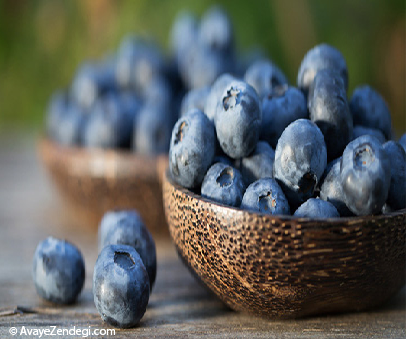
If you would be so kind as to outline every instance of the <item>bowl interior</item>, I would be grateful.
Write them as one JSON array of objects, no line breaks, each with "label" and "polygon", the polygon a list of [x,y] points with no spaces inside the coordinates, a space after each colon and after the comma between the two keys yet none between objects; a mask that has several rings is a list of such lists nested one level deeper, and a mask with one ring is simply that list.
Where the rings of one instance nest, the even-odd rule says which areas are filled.
[{"label": "bowl interior", "polygon": [[167,170],[163,184],[164,206],[171,236],[180,255],[198,277],[232,309],[246,311],[260,316],[289,318],[324,313],[352,311],[371,308],[384,302],[404,285],[406,273],[406,211],[402,210],[388,215],[327,219],[299,219],[287,216],[279,217],[250,212],[217,204],[175,184]]}]

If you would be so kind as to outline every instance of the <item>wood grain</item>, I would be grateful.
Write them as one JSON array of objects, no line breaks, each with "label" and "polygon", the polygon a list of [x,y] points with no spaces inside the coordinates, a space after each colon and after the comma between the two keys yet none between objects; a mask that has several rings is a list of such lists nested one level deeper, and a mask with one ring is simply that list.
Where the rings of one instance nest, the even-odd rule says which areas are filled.
[{"label": "wood grain", "polygon": [[[75,326],[83,328],[109,328],[99,317],[93,303],[91,289],[92,269],[97,257],[97,240],[94,230],[81,227],[64,208],[37,159],[34,147],[35,141],[32,136],[27,138],[20,134],[0,135],[0,338],[11,338],[9,331],[10,326],[31,328],[53,326],[63,327]],[[120,338],[266,338],[371,338],[382,339],[406,337],[406,294],[404,289],[382,307],[368,312],[350,313],[285,321],[275,320],[271,321],[238,312],[232,311],[196,281],[179,259],[172,243],[162,239],[157,242],[158,266],[157,279],[147,311],[139,327],[128,330],[118,330],[115,337]],[[36,294],[31,278],[31,261],[36,245],[48,235],[69,239],[81,249],[85,258],[86,270],[85,288],[76,304],[68,307],[57,307],[43,302]],[[14,312],[18,305],[20,309]]]}]

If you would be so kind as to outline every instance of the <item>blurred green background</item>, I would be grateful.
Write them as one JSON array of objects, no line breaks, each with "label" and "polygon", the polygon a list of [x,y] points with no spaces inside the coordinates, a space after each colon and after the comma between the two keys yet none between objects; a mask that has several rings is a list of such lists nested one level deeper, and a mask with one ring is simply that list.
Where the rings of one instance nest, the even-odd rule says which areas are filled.
[{"label": "blurred green background", "polygon": [[368,83],[375,87],[386,99],[392,112],[393,126],[398,136],[406,130],[405,45],[406,17],[404,0],[382,1],[378,0],[310,1],[299,0],[255,1],[196,1],[176,0],[167,1],[149,0],[126,1],[122,0],[39,0],[35,1],[13,0],[0,0],[0,131],[12,127],[42,129],[44,112],[49,96],[55,89],[68,86],[78,65],[84,60],[100,58],[107,53],[116,49],[122,37],[129,32],[150,33],[168,52],[168,36],[174,18],[180,9],[190,9],[200,16],[211,4],[220,3],[227,9],[234,23],[237,44],[242,51],[256,45],[262,46],[269,55],[285,72],[292,83],[296,84],[296,76],[301,60],[308,49],[321,42],[326,42],[335,46],[342,52],[348,63],[350,81],[349,96],[356,85]]}]

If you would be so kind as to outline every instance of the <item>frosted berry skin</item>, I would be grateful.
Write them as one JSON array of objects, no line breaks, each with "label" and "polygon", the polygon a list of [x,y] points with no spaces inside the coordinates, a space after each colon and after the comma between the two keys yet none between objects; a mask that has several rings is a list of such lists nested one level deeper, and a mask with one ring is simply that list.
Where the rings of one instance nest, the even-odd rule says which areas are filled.
[{"label": "frosted berry skin", "polygon": [[340,171],[340,176],[346,205],[353,213],[360,216],[365,215],[376,214],[380,212],[387,198],[390,185],[391,176],[390,159],[380,143],[374,136],[362,136],[349,143],[345,149],[342,157]]},{"label": "frosted berry skin", "polygon": [[281,85],[273,88],[262,100],[262,122],[260,139],[268,142],[272,147],[276,147],[279,138],[286,127],[295,120],[308,118],[308,114],[306,98],[301,91],[294,87],[289,87],[286,85]]},{"label": "frosted berry skin", "polygon": [[352,140],[353,126],[352,116],[350,112],[346,94],[346,90],[340,74],[333,70],[329,69],[323,69],[318,72],[313,81],[310,87],[308,99],[308,104],[310,115],[310,119],[319,127],[323,134],[326,144],[328,155],[330,161],[342,155],[342,153],[347,144]]},{"label": "frosted berry skin", "polygon": [[52,237],[48,237],[37,246],[33,259],[32,274],[37,293],[43,298],[49,301],[59,304],[70,304],[75,301],[83,288],[85,277],[85,268],[83,258],[79,250],[72,244],[66,241]]},{"label": "frosted berry skin", "polygon": [[206,86],[201,88],[190,90],[190,91],[186,93],[182,100],[181,105],[180,112],[180,116],[183,116],[188,112],[196,108],[204,112],[204,107],[208,97],[210,93],[211,88],[208,86]]},{"label": "frosted berry skin", "polygon": [[395,210],[406,208],[406,152],[399,143],[393,141],[389,141],[383,144],[383,148],[386,152],[390,160],[391,176],[390,186],[387,201],[386,203],[390,209]]},{"label": "frosted berry skin", "polygon": [[367,85],[363,85],[356,88],[353,93],[350,103],[350,109],[353,116],[354,125],[359,125],[380,130],[385,136],[387,140],[391,140],[391,118],[389,109],[383,97],[373,88]]},{"label": "frosted berry skin", "polygon": [[205,176],[201,188],[201,195],[206,198],[210,199],[219,203],[236,207],[240,206],[245,189],[245,185],[241,173],[236,169],[224,163],[216,163],[210,167]]},{"label": "frosted berry skin", "polygon": [[298,72],[297,81],[297,85],[307,96],[307,94],[316,74],[321,70],[326,69],[332,69],[339,73],[343,81],[346,92],[348,88],[348,71],[346,62],[343,56],[339,50],[327,44],[323,43],[316,46],[307,52],[302,61]]},{"label": "frosted berry skin", "polygon": [[402,146],[406,153],[406,133],[404,133],[399,140],[399,144]]},{"label": "frosted berry skin", "polygon": [[256,212],[274,215],[290,215],[290,206],[282,190],[274,178],[262,178],[249,185],[244,194],[241,205],[241,209],[250,210]]},{"label": "frosted berry skin", "polygon": [[99,253],[106,245],[125,245],[132,246],[140,256],[148,273],[151,290],[153,286],[156,278],[157,263],[156,256],[156,248],[154,240],[147,228],[139,213],[134,210],[121,210],[108,212],[104,215],[99,225],[98,238]]},{"label": "frosted berry skin", "polygon": [[222,94],[221,99],[217,104],[215,119],[214,120],[218,139],[221,149],[230,157],[234,159],[242,158],[250,154],[254,149],[259,139],[262,117],[258,96],[254,89],[249,85],[242,81],[232,81],[225,89]]},{"label": "frosted berry skin", "polygon": [[248,68],[244,76],[244,80],[253,87],[258,94],[258,96],[262,99],[274,90],[274,88],[283,85],[288,85],[288,81],[286,77],[282,71],[273,63],[269,60],[265,59],[260,60],[256,61],[251,65]]},{"label": "frosted berry skin", "polygon": [[172,131],[169,154],[169,167],[172,177],[177,183],[186,188],[194,188],[200,185],[208,169],[211,165],[215,156],[216,148],[216,138],[214,126],[204,113],[197,109],[194,109],[178,120],[175,125]]},{"label": "frosted berry skin", "polygon": [[113,326],[121,328],[129,328],[137,325],[145,313],[148,304],[150,292],[150,285],[148,275],[140,256],[133,247],[125,245],[108,245],[103,249],[99,255],[94,268],[93,279],[93,295],[96,308],[104,321]]},{"label": "frosted berry skin", "polygon": [[289,202],[291,208],[296,208],[305,201],[314,196],[314,191],[327,165],[327,151],[323,135],[317,125],[310,121],[305,119],[299,119],[289,125],[282,134],[279,140],[275,151],[274,176],[282,188]]},{"label": "frosted berry skin", "polygon": [[211,121],[214,121],[215,113],[216,115],[217,104],[221,101],[224,90],[230,82],[237,80],[235,77],[228,73],[226,73],[219,76],[215,81],[211,87],[209,95],[207,96],[203,111]]},{"label": "frosted berry skin", "polygon": [[320,199],[310,198],[300,206],[295,212],[292,216],[303,218],[316,218],[314,219],[323,218],[337,218],[341,216],[334,205],[329,202]]},{"label": "frosted berry skin", "polygon": [[273,177],[273,166],[275,155],[275,151],[267,142],[263,141],[259,141],[253,153],[246,157],[241,159],[241,163],[240,168],[242,175],[247,186],[259,179],[267,177]]},{"label": "frosted berry skin", "polygon": [[352,216],[354,215],[348,208],[345,203],[344,194],[342,188],[340,175],[341,157],[329,163],[325,172],[324,177],[321,182],[320,195],[320,199],[327,201],[335,206],[341,217],[348,216]]}]

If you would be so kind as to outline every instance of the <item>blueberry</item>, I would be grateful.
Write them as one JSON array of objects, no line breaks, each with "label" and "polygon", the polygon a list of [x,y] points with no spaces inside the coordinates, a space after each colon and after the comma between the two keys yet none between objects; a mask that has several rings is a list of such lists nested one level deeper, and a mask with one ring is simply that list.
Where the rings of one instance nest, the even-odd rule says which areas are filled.
[{"label": "blueberry", "polygon": [[133,247],[140,256],[148,273],[151,289],[152,289],[156,276],[156,249],[154,240],[151,234],[148,230],[138,212],[134,210],[125,210],[121,211],[115,211],[107,212],[102,219],[99,228],[99,253],[106,245],[127,245]]},{"label": "blueberry", "polygon": [[183,10],[177,14],[170,32],[170,42],[171,48],[174,53],[177,60],[178,65],[182,63],[182,59],[190,46],[198,39],[198,21],[194,14],[189,11]]},{"label": "blueberry", "polygon": [[166,65],[164,59],[160,50],[152,41],[135,36],[126,36],[122,41],[117,54],[116,66],[115,73],[117,81],[121,88],[131,88],[136,91],[137,94],[142,95],[147,90],[150,85],[152,80],[164,73]]},{"label": "blueberry", "polygon": [[305,202],[301,205],[299,207],[292,216],[303,218],[336,218],[341,217],[335,206],[329,202],[320,199],[310,198]]},{"label": "blueberry", "polygon": [[353,125],[352,116],[350,112],[347,100],[346,91],[340,74],[333,70],[329,69],[323,69],[318,71],[310,87],[308,103],[310,114],[310,119],[317,124],[324,136],[328,153],[328,159],[332,160],[342,155],[344,148],[352,140]]},{"label": "blueberry", "polygon": [[84,146],[92,148],[118,148],[129,147],[131,141],[132,129],[132,119],[131,115],[127,114],[120,102],[118,95],[110,92],[109,94],[99,99],[95,104],[90,114],[83,132],[83,142]]},{"label": "blueberry", "polygon": [[143,103],[139,97],[132,91],[123,90],[118,93],[118,99],[120,103],[121,108],[125,114],[129,116],[130,122],[132,126],[135,122],[137,117],[142,107]]},{"label": "blueberry", "polygon": [[254,88],[258,94],[260,98],[262,98],[269,94],[276,86],[284,85],[288,85],[288,81],[286,77],[283,73],[275,64],[268,60],[264,59],[263,60],[259,60],[253,63],[247,70],[243,79]]},{"label": "blueberry", "polygon": [[324,176],[321,180],[320,198],[333,204],[341,216],[353,216],[353,214],[348,208],[345,203],[344,194],[342,188],[340,176],[341,157],[334,160],[328,164]]},{"label": "blueberry", "polygon": [[370,135],[376,137],[382,144],[385,143],[386,139],[383,133],[379,130],[374,128],[370,128],[359,125],[355,126],[354,126],[353,130],[352,139],[353,140],[363,135]]},{"label": "blueberry", "polygon": [[320,44],[308,51],[302,61],[298,72],[297,81],[298,86],[306,95],[316,75],[320,70],[327,69],[332,69],[339,73],[344,83],[345,90],[348,90],[348,71],[346,62],[342,54],[335,48],[327,44]]},{"label": "blueberry", "polygon": [[37,293],[43,298],[49,301],[60,304],[69,304],[75,301],[83,288],[85,277],[85,268],[83,259],[79,250],[72,244],[64,240],[60,240],[52,237],[48,237],[37,245],[33,260],[32,274]]},{"label": "blueberry", "polygon": [[233,53],[234,47],[234,36],[232,23],[227,13],[222,7],[215,5],[207,10],[202,17],[199,32],[199,42],[205,47],[218,52],[226,54]]},{"label": "blueberry", "polygon": [[209,86],[207,86],[200,88],[191,90],[188,92],[186,94],[183,98],[181,104],[180,112],[180,116],[182,116],[193,109],[196,108],[204,112],[204,107],[211,90]]},{"label": "blueberry", "polygon": [[172,125],[172,119],[170,109],[168,113],[168,108],[160,104],[150,103],[143,106],[139,113],[134,126],[133,137],[133,148],[136,153],[146,155],[154,155],[168,152],[171,135]]},{"label": "blueberry", "polygon": [[136,326],[144,315],[149,301],[150,287],[148,275],[140,256],[133,247],[126,245],[108,245],[103,249],[99,255],[94,268],[93,279],[93,293],[95,306],[104,321],[113,326],[121,328],[127,328]]},{"label": "blueberry", "polygon": [[399,144],[402,146],[406,153],[406,133],[404,133],[399,140]]},{"label": "blueberry", "polygon": [[366,215],[379,213],[387,198],[391,179],[390,162],[387,154],[378,140],[372,136],[366,135],[358,138],[348,144],[344,151],[341,162],[340,176],[346,205],[355,215]]},{"label": "blueberry", "polygon": [[247,186],[255,181],[262,178],[269,177],[273,177],[273,166],[275,155],[275,151],[268,143],[263,141],[259,141],[256,146],[254,152],[248,156],[243,158],[241,161],[240,169],[244,180]]},{"label": "blueberry", "polygon": [[276,147],[277,141],[286,127],[295,120],[304,118],[308,118],[308,115],[305,96],[296,88],[285,85],[280,86],[275,86],[269,94],[262,99],[262,125],[260,138],[268,142],[272,147]]},{"label": "blueberry", "polygon": [[69,102],[65,108],[65,112],[60,116],[59,125],[56,131],[55,139],[60,145],[67,146],[79,146],[82,142],[82,134],[85,127],[88,119],[87,116],[81,108],[77,104],[73,102]]},{"label": "blueberry", "polygon": [[211,50],[202,45],[197,42],[195,42],[188,50],[182,59],[179,70],[183,81],[188,89],[194,89],[212,85],[219,76],[224,73],[233,71],[233,67],[234,63],[230,60],[229,56],[220,53],[214,50]]},{"label": "blueberry", "polygon": [[244,182],[241,174],[238,170],[224,163],[216,163],[210,167],[205,176],[202,184],[201,191],[202,196],[222,204],[236,207],[240,206],[245,188]]},{"label": "blueberry", "polygon": [[213,164],[220,162],[232,167],[236,167],[234,162],[233,159],[232,159],[225,155],[216,155],[214,159],[213,160]]},{"label": "blueberry", "polygon": [[290,215],[290,208],[287,200],[282,190],[274,178],[262,178],[249,185],[244,194],[241,205],[242,209],[250,210],[262,213],[276,215]]},{"label": "blueberry", "polygon": [[77,72],[73,80],[71,90],[72,97],[78,105],[87,110],[91,108],[99,97],[107,92],[115,89],[116,85],[114,71],[115,66],[114,62],[101,63],[99,64],[87,62],[82,65]]},{"label": "blueberry", "polygon": [[170,107],[172,103],[172,90],[170,85],[168,81],[165,77],[161,76],[156,76],[150,80],[150,84],[145,89],[142,96],[144,102],[148,103],[161,104],[165,106]]},{"label": "blueberry", "polygon": [[204,177],[207,170],[211,165],[215,155],[216,149],[216,138],[214,126],[204,113],[197,109],[194,109],[178,120],[173,129],[170,143],[169,158],[169,168],[173,179],[179,184],[187,188],[193,188],[200,185]]},{"label": "blueberry", "polygon": [[385,136],[385,138],[389,140],[391,136],[391,118],[389,109],[385,101],[377,91],[368,85],[364,85],[356,88],[353,93],[350,103],[350,109],[353,116],[354,124],[377,129],[381,131]]},{"label": "blueberry", "polygon": [[218,140],[223,151],[229,156],[234,159],[242,158],[250,154],[254,150],[259,138],[262,118],[261,110],[258,97],[254,89],[249,85],[242,81],[232,81],[225,89],[222,94],[222,99],[218,102],[214,121]]},{"label": "blueberry", "polygon": [[209,95],[207,96],[203,111],[211,121],[214,121],[215,113],[216,115],[217,104],[221,101],[223,92],[226,87],[233,81],[237,80],[235,77],[228,73],[225,73],[218,77],[215,81],[211,87]]},{"label": "blueberry", "polygon": [[386,152],[389,158],[390,162],[391,175],[390,186],[388,196],[386,203],[388,204],[391,209],[396,210],[406,208],[406,152],[399,143],[393,141],[389,141],[383,144],[383,148]]},{"label": "blueberry", "polygon": [[305,119],[299,119],[289,125],[282,134],[279,140],[275,151],[274,176],[282,188],[292,208],[296,208],[305,201],[313,196],[316,187],[327,165],[327,151],[323,135],[317,125],[310,121]]}]

